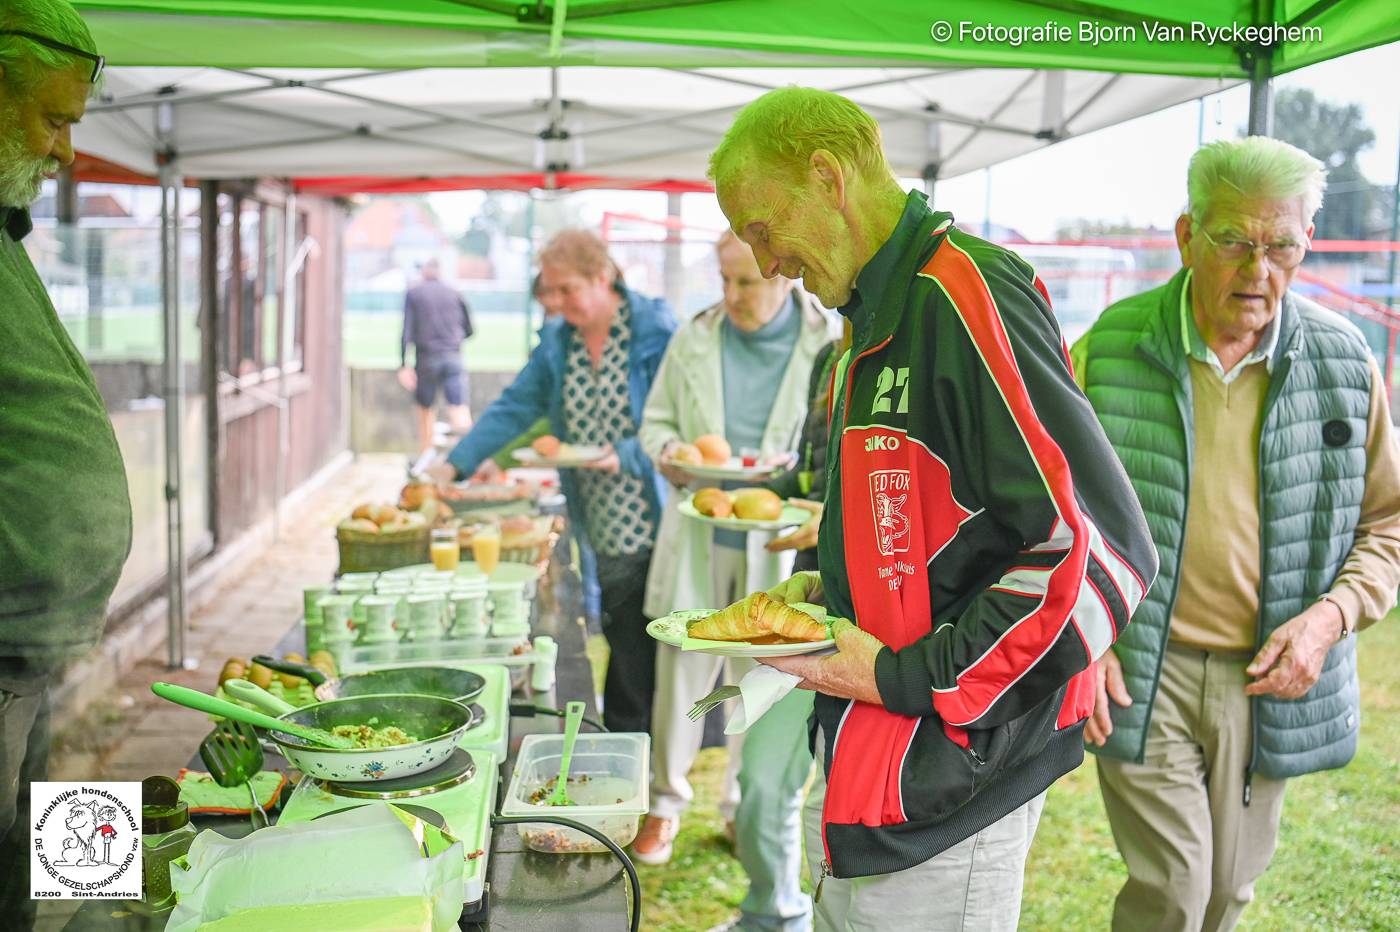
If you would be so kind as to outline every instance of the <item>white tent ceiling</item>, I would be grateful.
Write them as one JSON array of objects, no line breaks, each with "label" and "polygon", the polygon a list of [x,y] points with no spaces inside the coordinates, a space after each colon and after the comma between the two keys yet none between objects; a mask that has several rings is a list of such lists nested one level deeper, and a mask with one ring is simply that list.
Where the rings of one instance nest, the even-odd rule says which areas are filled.
[{"label": "white tent ceiling", "polygon": [[[929,163],[939,163],[939,178],[949,178],[1232,85],[1216,79],[1074,71],[899,68],[615,68],[575,66],[558,68],[287,69],[113,67],[108,70],[102,101],[94,101],[74,137],[81,151],[151,174],[167,139],[183,175],[202,178],[367,176],[409,178],[564,171],[632,180],[703,181],[707,157],[739,108],[769,88],[795,83],[841,91],[879,118],[894,166],[901,175],[920,176]],[[569,135],[546,143],[540,134],[553,126]],[[164,138],[158,130],[162,103],[170,104]]]}]

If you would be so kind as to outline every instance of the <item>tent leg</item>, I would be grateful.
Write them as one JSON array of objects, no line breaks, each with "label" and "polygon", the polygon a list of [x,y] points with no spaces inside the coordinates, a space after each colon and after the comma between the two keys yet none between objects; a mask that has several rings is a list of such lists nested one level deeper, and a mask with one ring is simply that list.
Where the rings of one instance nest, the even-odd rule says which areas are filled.
[{"label": "tent leg", "polygon": [[924,186],[924,191],[930,204],[934,203],[935,188],[941,168],[942,156],[942,146],[941,121],[934,120],[928,124],[925,137],[925,164],[921,173]]},{"label": "tent leg", "polygon": [[665,297],[679,318],[684,320],[684,271],[682,258],[681,233],[679,225],[681,218],[681,203],[682,195],[678,193],[667,193],[667,216],[674,222],[666,226],[666,244],[664,248],[663,273]]},{"label": "tent leg", "polygon": [[293,347],[291,324],[297,313],[296,269],[297,199],[294,189],[289,185],[284,207],[282,237],[283,275],[281,308],[278,318],[278,355],[277,414],[278,446],[275,477],[273,520],[273,539],[280,542],[283,500],[287,491],[287,475],[290,464],[290,420],[287,372]]},{"label": "tent leg", "polygon": [[168,665],[172,668],[190,668],[185,641],[187,623],[186,588],[187,565],[183,537],[182,492],[182,430],[184,379],[180,326],[179,243],[181,231],[180,192],[183,180],[174,166],[167,159],[160,169],[161,207],[161,298],[164,345],[163,376],[167,532]]},{"label": "tent leg", "polygon": [[1274,131],[1274,98],[1272,80],[1272,59],[1262,55],[1254,59],[1250,84],[1249,109],[1247,128],[1249,135],[1272,136]]},{"label": "tent leg", "polygon": [[532,350],[533,325],[531,310],[533,276],[538,273],[535,269],[535,196],[530,193],[526,206],[526,260],[525,267],[527,279],[526,286],[524,324],[524,347],[527,358]]}]

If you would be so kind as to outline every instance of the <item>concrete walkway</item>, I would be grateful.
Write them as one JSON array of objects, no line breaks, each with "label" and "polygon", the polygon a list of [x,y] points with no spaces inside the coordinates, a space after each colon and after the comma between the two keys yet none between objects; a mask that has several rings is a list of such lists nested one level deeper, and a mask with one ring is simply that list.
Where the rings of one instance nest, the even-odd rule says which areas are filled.
[{"label": "concrete walkway", "polygon": [[212,727],[204,715],[161,701],[149,691],[150,682],[162,680],[212,692],[225,659],[235,656],[243,658],[269,650],[300,616],[302,586],[327,582],[337,565],[334,525],[361,501],[394,501],[403,482],[405,461],[403,456],[362,456],[331,476],[317,491],[283,513],[279,539],[221,567],[200,594],[190,618],[186,643],[188,654],[199,661],[196,670],[172,670],[167,667],[164,647],[120,673],[116,693],[89,705],[77,717],[54,722],[56,731],[50,763],[50,780],[139,780],[152,774],[176,774]]}]

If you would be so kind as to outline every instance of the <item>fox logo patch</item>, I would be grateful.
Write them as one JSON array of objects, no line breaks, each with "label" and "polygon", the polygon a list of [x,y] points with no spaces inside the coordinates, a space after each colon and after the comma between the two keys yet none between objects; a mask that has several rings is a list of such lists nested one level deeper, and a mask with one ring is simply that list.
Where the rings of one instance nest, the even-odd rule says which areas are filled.
[{"label": "fox logo patch", "polygon": [[888,556],[909,551],[910,522],[906,509],[909,496],[909,470],[881,470],[870,474],[872,509],[875,527],[877,547],[882,555]]}]

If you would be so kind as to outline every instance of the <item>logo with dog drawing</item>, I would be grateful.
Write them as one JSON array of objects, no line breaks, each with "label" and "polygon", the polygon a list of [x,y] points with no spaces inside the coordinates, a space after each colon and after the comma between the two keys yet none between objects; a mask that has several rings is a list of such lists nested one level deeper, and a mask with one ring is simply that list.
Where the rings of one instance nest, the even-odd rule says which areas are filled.
[{"label": "logo with dog drawing", "polygon": [[873,471],[870,476],[872,507],[878,549],[881,554],[886,556],[909,551],[909,541],[910,523],[907,512],[910,484],[910,475],[907,469]]},{"label": "logo with dog drawing", "polygon": [[141,870],[140,783],[94,783],[36,782],[31,785],[31,891],[32,898],[70,899],[75,898],[139,898],[141,894]]}]

